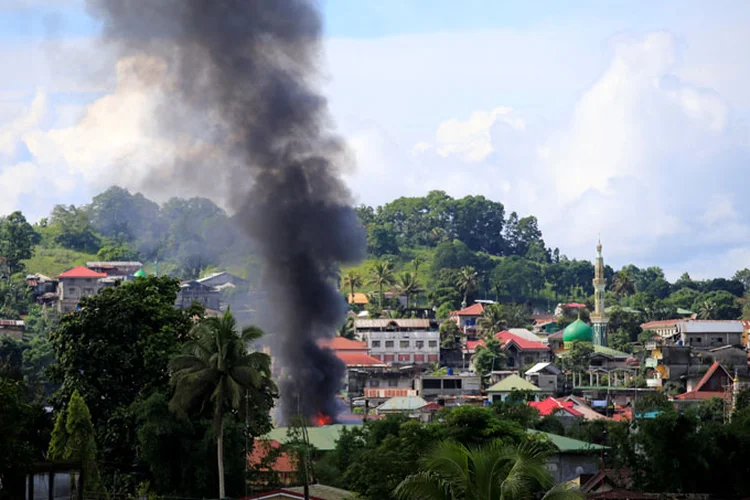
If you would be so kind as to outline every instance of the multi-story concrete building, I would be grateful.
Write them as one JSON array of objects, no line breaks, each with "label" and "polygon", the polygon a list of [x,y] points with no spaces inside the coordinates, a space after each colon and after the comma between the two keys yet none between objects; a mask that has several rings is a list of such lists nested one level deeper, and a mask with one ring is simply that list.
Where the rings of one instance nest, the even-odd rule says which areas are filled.
[{"label": "multi-story concrete building", "polygon": [[104,286],[102,279],[107,278],[107,274],[94,271],[85,267],[80,266],[65,272],[58,276],[58,292],[59,296],[58,305],[58,311],[65,313],[75,311],[79,301],[83,298],[97,294]]},{"label": "multi-story concrete building", "polygon": [[462,396],[478,396],[481,392],[481,375],[443,375],[439,376],[423,375],[416,378],[414,384],[417,394],[429,402],[440,398]]},{"label": "multi-story concrete building", "polygon": [[659,337],[668,343],[672,343],[676,345],[688,346],[698,349],[709,349],[726,345],[742,345],[742,339],[745,328],[741,320],[704,320],[682,319],[669,320],[648,322],[641,325],[642,330],[651,330],[657,333]]},{"label": "multi-story concrete building", "polygon": [[363,334],[363,338],[368,344],[371,356],[380,360],[389,365],[403,365],[433,363],[440,363],[440,335],[438,331],[371,331]]}]

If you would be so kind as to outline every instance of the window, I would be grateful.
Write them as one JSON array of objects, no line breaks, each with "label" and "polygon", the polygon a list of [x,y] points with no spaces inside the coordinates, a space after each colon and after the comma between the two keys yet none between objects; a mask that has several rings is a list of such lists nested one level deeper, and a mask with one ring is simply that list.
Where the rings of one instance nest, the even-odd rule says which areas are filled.
[{"label": "window", "polygon": [[385,348],[388,349],[393,349],[394,345],[394,341],[390,340],[386,340],[385,343]]},{"label": "window", "polygon": [[458,379],[444,379],[443,381],[443,385],[444,389],[461,389],[462,387],[462,380]]},{"label": "window", "polygon": [[77,291],[75,287],[70,287],[68,290],[69,294],[73,295],[77,293]]},{"label": "window", "polygon": [[398,387],[398,379],[389,379],[388,382],[388,386],[391,387]]},{"label": "window", "polygon": [[722,337],[716,337],[715,336],[714,341],[718,343],[722,343],[723,341]]},{"label": "window", "polygon": [[439,379],[424,379],[422,382],[422,388],[425,389],[441,389],[441,380]]},{"label": "window", "polygon": [[400,340],[400,348],[404,349],[410,347],[410,341],[406,340],[402,340],[401,342]]},{"label": "window", "polygon": [[429,345],[430,348],[435,348],[439,345],[438,344],[436,340],[430,340],[428,345]]},{"label": "window", "polygon": [[371,347],[374,348],[380,348],[381,342],[378,340],[373,340],[371,343]]},{"label": "window", "polygon": [[375,387],[375,388],[379,387],[380,384],[378,379],[371,379],[369,385],[371,387]]},{"label": "window", "polygon": [[417,349],[421,349],[424,348],[424,341],[420,340],[416,340],[418,341],[415,341],[415,346]]}]

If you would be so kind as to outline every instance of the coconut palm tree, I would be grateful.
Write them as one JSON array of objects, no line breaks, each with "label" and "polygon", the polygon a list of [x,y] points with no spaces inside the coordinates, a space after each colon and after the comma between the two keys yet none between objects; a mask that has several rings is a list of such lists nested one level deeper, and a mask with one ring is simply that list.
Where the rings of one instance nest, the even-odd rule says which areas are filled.
[{"label": "coconut palm tree", "polygon": [[610,287],[611,291],[617,295],[624,296],[633,295],[636,291],[635,279],[632,273],[626,270],[622,270],[613,275],[612,283]]},{"label": "coconut palm tree", "polygon": [[362,286],[363,281],[361,276],[354,269],[350,269],[343,277],[343,283],[344,287],[348,288],[350,293],[350,303],[354,303],[354,296],[356,288]]},{"label": "coconut palm tree", "polygon": [[411,262],[412,266],[413,266],[415,275],[419,275],[418,274],[419,269],[424,262],[426,262],[424,258],[420,256],[416,256]]},{"label": "coconut palm tree", "polygon": [[476,289],[478,282],[478,274],[475,268],[471,266],[464,266],[459,271],[457,278],[456,286],[463,295],[462,308],[466,308],[468,295]]},{"label": "coconut palm tree", "polygon": [[406,308],[409,309],[410,301],[411,296],[421,291],[420,285],[417,279],[416,274],[408,272],[405,272],[400,275],[397,283],[397,287],[400,293],[404,294],[406,297]]},{"label": "coconut palm tree", "polygon": [[221,318],[205,318],[190,331],[191,340],[184,345],[183,354],[173,359],[169,364],[172,375],[171,382],[174,387],[174,394],[169,404],[171,410],[183,412],[198,405],[213,404],[213,426],[216,436],[219,479],[219,499],[225,499],[225,488],[223,458],[223,425],[225,413],[231,411],[244,412],[253,401],[260,401],[260,390],[267,387],[276,388],[270,380],[270,356],[259,352],[249,352],[249,346],[264,334],[259,328],[251,326],[238,332],[236,322],[229,310]]},{"label": "coconut palm tree", "polygon": [[505,445],[498,439],[485,446],[471,449],[453,442],[443,442],[425,459],[423,471],[408,477],[398,485],[395,491],[397,497],[402,500],[510,500],[534,498],[542,495],[546,499],[581,499],[580,495],[562,486],[553,487],[554,481],[543,464],[548,450],[539,443],[528,443],[518,446]]},{"label": "coconut palm tree", "polygon": [[490,337],[496,333],[506,329],[507,325],[504,306],[500,304],[490,304],[484,308],[482,315],[477,321],[477,325],[480,335]]},{"label": "coconut palm tree", "polygon": [[715,319],[717,311],[716,303],[710,300],[707,300],[700,304],[697,312],[700,319],[706,320]]},{"label": "coconut palm tree", "polygon": [[378,287],[379,295],[379,308],[382,312],[383,306],[382,302],[383,300],[383,287],[391,285],[395,282],[391,263],[388,261],[376,261],[373,265],[370,271],[370,276],[369,283]]}]

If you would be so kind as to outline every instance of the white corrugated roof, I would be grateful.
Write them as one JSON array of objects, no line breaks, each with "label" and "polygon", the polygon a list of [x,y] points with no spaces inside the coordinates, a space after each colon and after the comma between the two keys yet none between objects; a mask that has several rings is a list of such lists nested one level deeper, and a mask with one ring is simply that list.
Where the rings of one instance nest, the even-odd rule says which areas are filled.
[{"label": "white corrugated roof", "polygon": [[680,332],[687,333],[743,333],[743,326],[741,321],[737,320],[686,320],[678,323],[678,328]]},{"label": "white corrugated roof", "polygon": [[542,342],[542,338],[533,333],[527,329],[523,328],[513,328],[506,330],[517,336],[523,338],[527,340],[538,342]]},{"label": "white corrugated roof", "polygon": [[549,362],[542,362],[535,364],[532,368],[525,372],[526,375],[531,374],[535,374],[543,371],[546,369],[555,374],[559,374],[562,372],[555,366]]}]

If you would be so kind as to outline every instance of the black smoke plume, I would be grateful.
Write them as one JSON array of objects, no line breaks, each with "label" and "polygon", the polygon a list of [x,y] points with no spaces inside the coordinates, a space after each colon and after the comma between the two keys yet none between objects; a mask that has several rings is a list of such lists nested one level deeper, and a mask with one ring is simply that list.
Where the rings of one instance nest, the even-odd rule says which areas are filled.
[{"label": "black smoke plume", "polygon": [[318,59],[321,48],[321,19],[314,3],[299,0],[90,0],[91,11],[103,22],[104,39],[115,46],[137,79],[163,96],[154,115],[164,136],[186,146],[185,152],[160,163],[153,177],[159,181],[211,188],[221,185],[236,219],[249,234],[265,262],[265,286],[275,317],[272,339],[277,347],[274,352],[282,366],[282,410],[286,418],[300,411],[310,419],[318,413],[336,416],[336,397],[346,368],[332,352],[318,347],[318,339],[334,336],[346,309],[332,278],[339,264],[362,259],[364,248],[363,232],[352,209],[350,195],[339,176],[348,159],[341,140],[331,133],[326,100],[316,91]]}]

